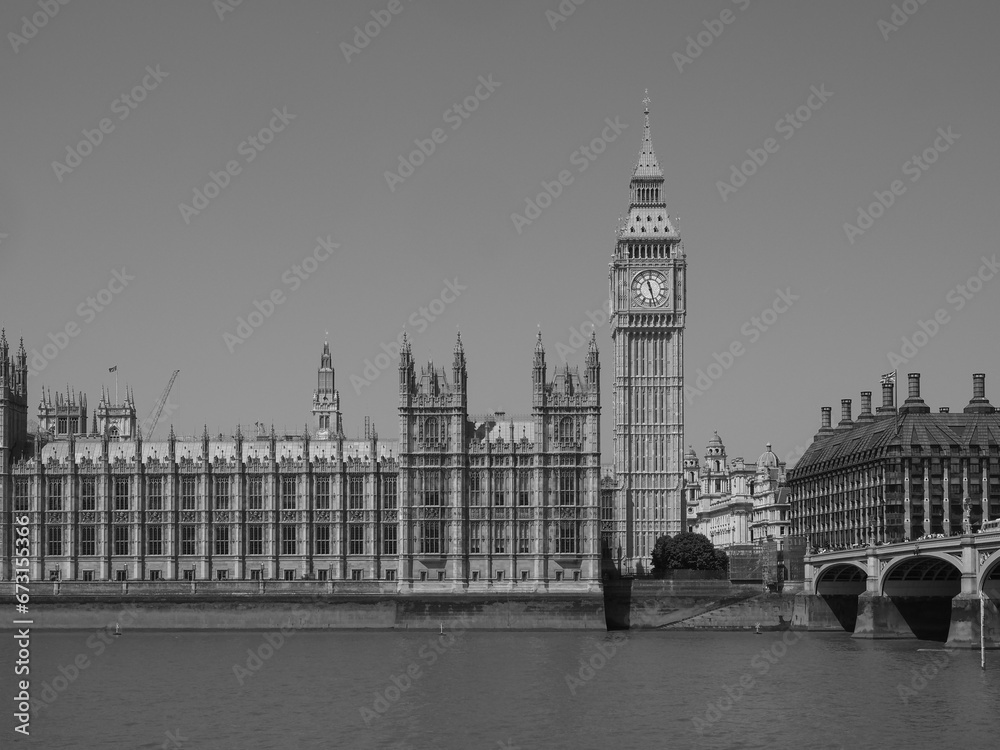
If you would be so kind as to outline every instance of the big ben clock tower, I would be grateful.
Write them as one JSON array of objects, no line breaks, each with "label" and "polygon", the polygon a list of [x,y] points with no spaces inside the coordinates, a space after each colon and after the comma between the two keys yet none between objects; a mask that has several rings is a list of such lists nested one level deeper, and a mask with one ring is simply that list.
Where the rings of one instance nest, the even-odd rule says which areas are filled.
[{"label": "big ben clock tower", "polygon": [[611,326],[615,363],[614,386],[614,463],[617,480],[615,507],[618,537],[614,542],[628,561],[648,566],[656,539],[663,534],[675,534],[684,530],[683,521],[683,342],[686,306],[686,260],[677,228],[668,216],[663,191],[664,177],[651,144],[647,94],[641,152],[630,183],[630,202],[627,216],[619,227],[613,260],[610,266]]}]

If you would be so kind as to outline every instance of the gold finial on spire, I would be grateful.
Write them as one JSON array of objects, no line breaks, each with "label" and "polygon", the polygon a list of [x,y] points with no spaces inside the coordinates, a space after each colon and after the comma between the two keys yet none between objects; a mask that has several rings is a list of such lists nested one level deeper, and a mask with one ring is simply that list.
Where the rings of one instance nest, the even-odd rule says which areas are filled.
[{"label": "gold finial on spire", "polygon": [[648,89],[645,89],[645,98],[643,99],[643,103],[645,106],[645,114],[649,115],[649,104],[652,102],[648,95]]}]

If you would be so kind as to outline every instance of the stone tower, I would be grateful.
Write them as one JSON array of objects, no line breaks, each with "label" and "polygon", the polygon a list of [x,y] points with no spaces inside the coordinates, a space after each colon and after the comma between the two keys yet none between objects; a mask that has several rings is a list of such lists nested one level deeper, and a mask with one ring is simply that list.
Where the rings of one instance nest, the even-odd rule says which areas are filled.
[{"label": "stone tower", "polygon": [[620,540],[628,560],[648,564],[656,538],[664,534],[675,534],[685,529],[683,502],[683,339],[686,309],[686,261],[679,232],[667,214],[664,192],[664,178],[651,142],[647,96],[641,150],[631,181],[628,213],[619,227],[613,260],[610,265],[611,325],[615,361],[614,384],[614,463],[619,485],[616,504],[617,520],[625,538]]},{"label": "stone tower", "polygon": [[317,388],[313,396],[312,412],[314,420],[314,430],[316,438],[321,440],[335,438],[342,436],[342,421],[339,392],[335,388],[335,375],[332,363],[332,358],[328,342],[324,342],[320,366],[317,372]]},{"label": "stone tower", "polygon": [[[28,449],[27,414],[27,384],[28,376],[27,359],[22,340],[16,355],[11,357],[5,331],[0,330],[0,477],[9,473],[12,462],[24,456]],[[0,480],[0,493],[4,488]]]}]

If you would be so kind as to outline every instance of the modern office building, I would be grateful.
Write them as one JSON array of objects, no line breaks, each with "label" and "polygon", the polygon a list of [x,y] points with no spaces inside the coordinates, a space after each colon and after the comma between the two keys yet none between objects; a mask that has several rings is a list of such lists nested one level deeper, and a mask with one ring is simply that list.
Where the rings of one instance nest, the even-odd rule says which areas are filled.
[{"label": "modern office building", "polygon": [[882,379],[882,406],[871,412],[871,392],[861,393],[861,412],[852,419],[851,399],[843,399],[841,421],[833,427],[830,407],[823,407],[821,427],[809,447],[789,475],[794,533],[806,537],[809,546],[831,548],[862,544],[906,541],[940,535],[949,536],[977,530],[985,520],[1000,518],[1000,415],[985,397],[985,374],[973,374],[972,398],[960,413],[943,406],[935,413],[920,397],[920,374],[908,375],[908,396],[898,410],[895,406],[893,378]]}]

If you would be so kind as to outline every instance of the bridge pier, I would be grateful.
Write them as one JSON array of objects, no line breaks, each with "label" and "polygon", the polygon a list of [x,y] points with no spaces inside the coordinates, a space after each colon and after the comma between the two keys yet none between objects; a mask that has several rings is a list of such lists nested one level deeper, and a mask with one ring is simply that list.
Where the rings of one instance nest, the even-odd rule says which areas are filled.
[{"label": "bridge pier", "polygon": [[[978,594],[962,592],[952,599],[951,619],[946,646],[956,648],[971,648],[976,649],[980,647],[980,600]],[[1000,648],[1000,609],[994,600],[987,598],[985,606],[985,639],[987,648]]]},{"label": "bridge pier", "polygon": [[878,639],[917,638],[890,596],[885,596],[870,592],[864,592],[858,596],[858,611],[856,624],[852,638]]},{"label": "bridge pier", "polygon": [[813,631],[853,632],[857,615],[857,595],[849,594],[822,595],[817,594],[800,593],[795,595],[791,629]]}]

